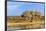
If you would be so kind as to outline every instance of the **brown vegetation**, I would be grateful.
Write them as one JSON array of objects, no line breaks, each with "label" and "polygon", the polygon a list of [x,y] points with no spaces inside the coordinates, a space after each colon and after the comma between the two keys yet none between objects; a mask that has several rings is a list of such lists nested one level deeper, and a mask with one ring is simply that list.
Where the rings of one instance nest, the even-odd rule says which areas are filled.
[{"label": "brown vegetation", "polygon": [[13,26],[18,27],[22,26],[20,27],[32,28],[30,27],[35,28],[41,27],[41,24],[44,24],[44,16],[42,16],[41,17],[40,12],[36,11],[27,11],[23,12],[24,13],[20,16],[7,16],[7,17],[8,26],[12,26],[13,28]]}]

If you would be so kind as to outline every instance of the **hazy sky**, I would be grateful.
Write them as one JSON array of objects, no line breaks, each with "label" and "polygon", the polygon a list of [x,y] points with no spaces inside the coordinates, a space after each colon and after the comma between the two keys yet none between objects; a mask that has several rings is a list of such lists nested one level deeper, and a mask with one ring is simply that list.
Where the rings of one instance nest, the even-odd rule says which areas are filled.
[{"label": "hazy sky", "polygon": [[31,10],[36,9],[41,12],[42,17],[44,14],[44,4],[40,3],[32,3],[20,2],[12,2],[8,1],[7,4],[7,16],[20,16],[22,13],[23,12],[26,10],[30,9]]}]

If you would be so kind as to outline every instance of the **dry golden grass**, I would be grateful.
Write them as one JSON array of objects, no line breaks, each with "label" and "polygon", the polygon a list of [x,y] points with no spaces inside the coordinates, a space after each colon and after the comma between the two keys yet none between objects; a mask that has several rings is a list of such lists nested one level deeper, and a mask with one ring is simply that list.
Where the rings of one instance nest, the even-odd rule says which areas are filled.
[{"label": "dry golden grass", "polygon": [[25,20],[21,18],[22,19],[18,18],[20,19],[12,20],[8,20],[7,22],[7,26],[10,27],[21,27],[19,26],[24,27],[25,25],[25,28],[34,28],[41,27],[41,24],[45,25],[44,24],[44,20],[42,21],[38,21],[32,20],[32,22],[29,21],[25,19]]},{"label": "dry golden grass", "polygon": [[30,13],[27,14],[27,12],[21,16],[7,16],[7,26],[10,27],[15,27],[26,28],[24,29],[29,28],[44,28],[45,27],[44,24],[45,26],[44,22],[45,24],[44,20],[44,16],[40,16],[40,15],[36,13],[36,15],[31,16],[32,14],[30,16]]}]

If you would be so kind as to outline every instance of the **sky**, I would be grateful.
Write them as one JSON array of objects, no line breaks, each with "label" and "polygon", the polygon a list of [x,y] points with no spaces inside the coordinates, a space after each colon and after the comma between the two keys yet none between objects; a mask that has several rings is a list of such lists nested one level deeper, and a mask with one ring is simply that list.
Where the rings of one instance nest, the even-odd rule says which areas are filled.
[{"label": "sky", "polygon": [[37,11],[41,12],[41,15],[44,16],[44,4],[40,3],[33,3],[21,2],[17,2],[7,1],[7,16],[19,16],[26,10],[36,10],[37,8]]}]

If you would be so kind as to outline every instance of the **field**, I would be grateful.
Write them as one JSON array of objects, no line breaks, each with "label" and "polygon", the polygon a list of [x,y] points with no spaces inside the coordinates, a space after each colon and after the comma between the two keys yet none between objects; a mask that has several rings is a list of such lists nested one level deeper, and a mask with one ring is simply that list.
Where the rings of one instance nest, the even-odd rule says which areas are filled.
[{"label": "field", "polygon": [[[40,21],[36,21],[34,20],[30,21],[32,20],[28,20],[20,18],[18,19],[19,18],[15,19],[16,17],[7,17],[9,18],[7,22],[7,26],[10,28],[18,27],[19,28],[20,27],[22,29],[34,29],[39,28],[37,29],[42,28],[44,28],[44,20]],[[11,20],[9,19],[11,18]],[[13,20],[13,18],[14,18],[14,19]]]},{"label": "field", "polygon": [[35,11],[35,12],[30,11],[27,11],[23,12],[24,13],[20,16],[7,16],[7,27],[9,28],[22,29],[38,29],[45,28],[45,20],[44,16],[42,16],[41,17],[40,12]]}]

